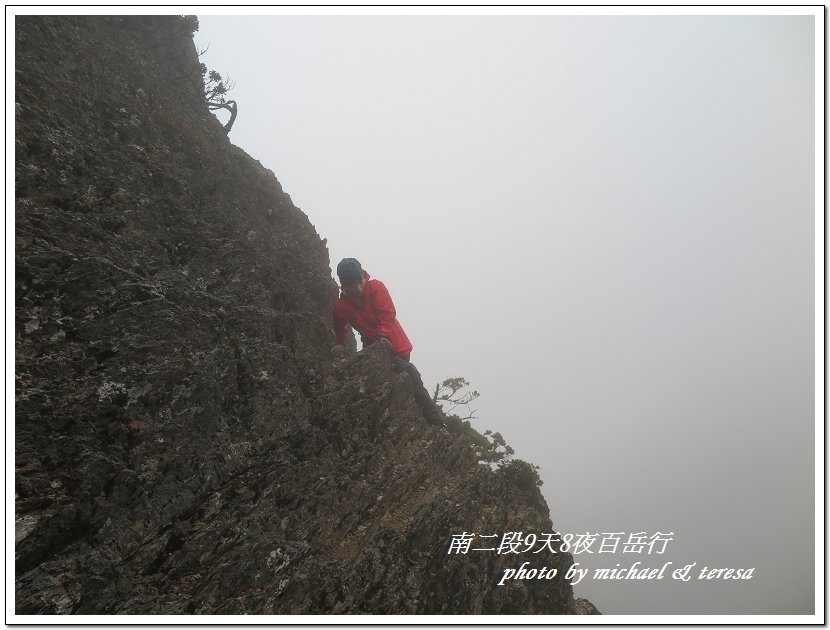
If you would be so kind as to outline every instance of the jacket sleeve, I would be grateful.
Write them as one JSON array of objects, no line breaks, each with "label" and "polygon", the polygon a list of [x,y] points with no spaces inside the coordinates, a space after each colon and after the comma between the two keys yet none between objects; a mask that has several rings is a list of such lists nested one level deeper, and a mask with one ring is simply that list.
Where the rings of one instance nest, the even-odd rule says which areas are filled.
[{"label": "jacket sleeve", "polygon": [[378,335],[391,339],[396,313],[391,297],[383,282],[377,281],[377,285],[374,297],[374,305],[377,317],[378,325]]},{"label": "jacket sleeve", "polygon": [[341,317],[338,313],[337,305],[335,304],[333,311],[334,330],[336,337],[337,344],[342,345],[344,344],[347,331],[348,322],[345,318]]}]

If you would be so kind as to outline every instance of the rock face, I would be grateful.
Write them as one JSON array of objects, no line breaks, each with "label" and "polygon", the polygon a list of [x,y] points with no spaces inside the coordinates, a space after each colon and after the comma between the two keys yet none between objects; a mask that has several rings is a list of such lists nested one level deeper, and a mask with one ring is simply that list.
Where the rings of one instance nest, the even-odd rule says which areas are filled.
[{"label": "rock face", "polygon": [[[356,352],[335,347],[329,311],[336,295],[325,244],[269,171],[232,144],[204,103],[199,62],[192,41],[195,20],[178,17],[16,17],[16,402],[15,407],[16,613],[283,613],[575,614],[597,610],[574,596],[562,574],[572,561],[569,554],[446,553],[454,533],[554,532],[542,494],[482,465],[464,437],[427,425],[415,404],[407,376],[395,373],[381,348]],[[503,570],[527,562],[560,570],[557,579],[497,582]]]}]

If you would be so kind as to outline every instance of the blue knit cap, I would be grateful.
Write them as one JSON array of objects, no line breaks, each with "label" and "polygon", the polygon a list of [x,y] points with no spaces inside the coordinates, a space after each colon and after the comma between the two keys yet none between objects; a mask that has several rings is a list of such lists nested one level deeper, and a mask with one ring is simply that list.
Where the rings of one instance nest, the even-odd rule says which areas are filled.
[{"label": "blue knit cap", "polygon": [[364,276],[363,270],[360,263],[354,258],[345,258],[337,265],[337,274],[340,281],[341,285],[350,285],[359,282]]}]

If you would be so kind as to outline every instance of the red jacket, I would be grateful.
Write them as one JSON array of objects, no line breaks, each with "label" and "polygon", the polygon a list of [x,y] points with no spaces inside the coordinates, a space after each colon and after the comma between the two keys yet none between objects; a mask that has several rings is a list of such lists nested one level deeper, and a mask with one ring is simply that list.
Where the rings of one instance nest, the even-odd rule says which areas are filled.
[{"label": "red jacket", "polygon": [[364,271],[365,285],[362,297],[362,303],[358,304],[342,293],[333,308],[335,334],[339,345],[344,343],[348,324],[357,330],[364,345],[372,344],[379,336],[386,336],[392,344],[392,352],[397,355],[407,355],[412,352],[413,347],[402,327],[396,318],[396,311],[389,293],[384,284],[380,280],[371,279],[368,273]]}]

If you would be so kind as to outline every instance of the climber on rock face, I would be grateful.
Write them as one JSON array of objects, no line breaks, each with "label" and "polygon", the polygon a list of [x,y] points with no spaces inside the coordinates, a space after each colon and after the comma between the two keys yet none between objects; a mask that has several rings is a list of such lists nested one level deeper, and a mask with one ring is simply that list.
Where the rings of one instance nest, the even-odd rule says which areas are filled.
[{"label": "climber on rock face", "polygon": [[360,335],[364,347],[377,342],[382,343],[393,356],[408,360],[413,347],[402,327],[396,318],[396,311],[389,293],[384,284],[379,280],[371,279],[368,273],[363,270],[359,262],[353,258],[345,258],[337,265],[337,273],[341,286],[341,295],[334,305],[334,325],[338,343],[343,344],[346,336],[347,326],[351,325]]},{"label": "climber on rock face", "polygon": [[396,316],[396,311],[387,288],[381,281],[371,278],[355,258],[345,258],[337,265],[337,273],[341,287],[341,294],[333,307],[334,328],[338,344],[344,344],[348,325],[352,326],[359,334],[364,347],[379,342],[390,353],[395,370],[408,372],[413,381],[416,399],[428,423],[438,425],[443,424],[440,412],[423,384],[420,373],[409,360],[413,347]]}]

